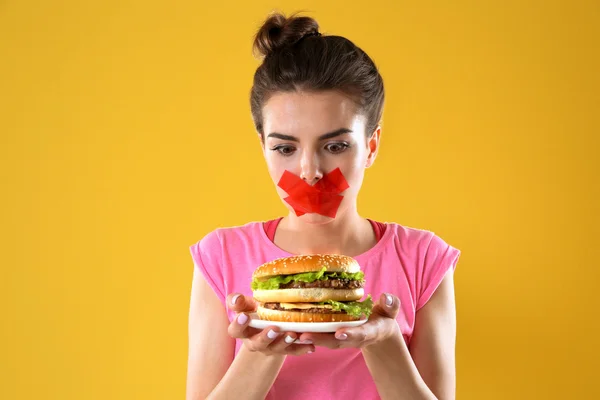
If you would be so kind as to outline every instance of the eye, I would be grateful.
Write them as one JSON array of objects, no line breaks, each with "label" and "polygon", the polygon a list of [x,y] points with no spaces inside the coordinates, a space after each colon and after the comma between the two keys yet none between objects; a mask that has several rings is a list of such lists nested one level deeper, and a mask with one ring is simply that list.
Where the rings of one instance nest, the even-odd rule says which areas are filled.
[{"label": "eye", "polygon": [[284,156],[288,156],[292,155],[295,150],[296,149],[292,146],[286,145],[280,145],[272,148],[270,149],[273,151],[275,151]]},{"label": "eye", "polygon": [[346,150],[349,146],[349,144],[341,142],[339,143],[333,143],[326,145],[326,147],[327,151],[332,152],[330,153],[336,154],[340,153]]}]

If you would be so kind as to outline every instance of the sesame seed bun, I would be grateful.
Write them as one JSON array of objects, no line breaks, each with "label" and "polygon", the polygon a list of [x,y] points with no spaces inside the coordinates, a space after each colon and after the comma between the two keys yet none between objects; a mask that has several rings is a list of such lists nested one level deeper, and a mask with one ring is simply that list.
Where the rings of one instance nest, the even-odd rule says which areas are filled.
[{"label": "sesame seed bun", "polygon": [[333,254],[318,255],[301,255],[281,258],[271,261],[260,266],[254,271],[252,277],[253,279],[262,278],[268,278],[272,276],[296,274],[300,273],[320,271],[324,266],[328,272],[338,272],[355,273],[360,271],[360,267],[356,260],[348,256]]}]

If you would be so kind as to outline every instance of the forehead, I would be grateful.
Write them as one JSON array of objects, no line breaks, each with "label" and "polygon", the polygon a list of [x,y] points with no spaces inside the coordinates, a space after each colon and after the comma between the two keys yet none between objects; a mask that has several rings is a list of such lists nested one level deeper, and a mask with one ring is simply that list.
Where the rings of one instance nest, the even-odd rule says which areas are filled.
[{"label": "forehead", "polygon": [[295,92],[280,92],[273,95],[266,103],[263,109],[264,130],[267,134],[272,131],[291,134],[312,133],[320,135],[326,132],[344,127],[353,128],[364,119],[358,114],[356,105],[349,97],[336,91],[306,92],[297,91]]}]

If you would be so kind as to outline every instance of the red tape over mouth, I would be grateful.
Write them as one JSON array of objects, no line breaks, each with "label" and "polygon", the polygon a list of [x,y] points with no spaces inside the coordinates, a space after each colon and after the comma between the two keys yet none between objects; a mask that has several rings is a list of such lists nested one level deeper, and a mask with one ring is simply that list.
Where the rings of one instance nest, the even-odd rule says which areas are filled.
[{"label": "red tape over mouth", "polygon": [[334,219],[343,198],[339,193],[349,188],[348,184],[339,168],[336,169],[324,175],[322,179],[312,186],[297,176],[286,170],[279,181],[278,186],[284,190],[289,196],[283,199],[293,208],[298,217],[307,213],[317,213]]}]

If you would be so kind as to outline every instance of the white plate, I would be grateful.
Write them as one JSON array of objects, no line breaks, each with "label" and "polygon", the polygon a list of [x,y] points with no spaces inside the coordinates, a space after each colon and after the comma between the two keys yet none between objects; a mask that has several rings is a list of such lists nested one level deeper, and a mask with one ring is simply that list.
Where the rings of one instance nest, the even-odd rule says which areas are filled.
[{"label": "white plate", "polygon": [[339,328],[349,327],[355,327],[363,324],[368,321],[365,319],[357,321],[337,322],[312,322],[306,323],[288,322],[268,321],[259,319],[257,313],[251,313],[249,326],[259,329],[264,329],[270,326],[276,326],[280,328],[282,332],[298,332],[296,333],[309,332],[327,333],[336,332]]}]

